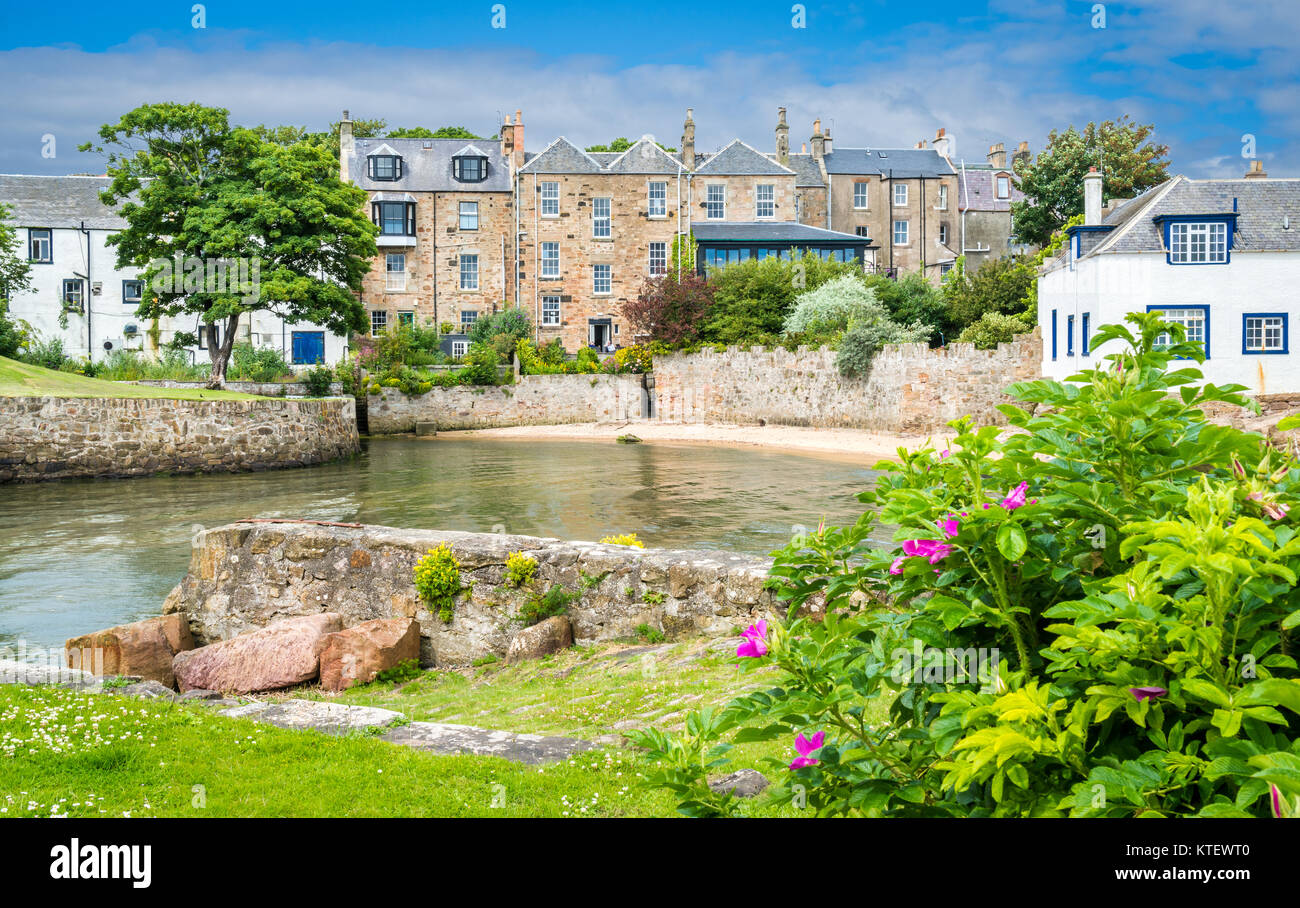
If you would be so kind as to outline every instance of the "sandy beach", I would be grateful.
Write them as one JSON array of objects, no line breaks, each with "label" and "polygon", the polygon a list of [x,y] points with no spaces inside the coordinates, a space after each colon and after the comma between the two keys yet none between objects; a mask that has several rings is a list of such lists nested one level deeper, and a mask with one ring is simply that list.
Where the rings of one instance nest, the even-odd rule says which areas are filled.
[{"label": "sandy beach", "polygon": [[687,424],[655,421],[639,422],[591,423],[538,426],[526,426],[440,432],[436,438],[526,438],[534,440],[576,440],[613,442],[618,436],[629,434],[637,436],[645,443],[675,443],[751,447],[870,461],[898,460],[897,448],[916,448],[930,439],[936,444],[944,443],[949,436],[898,435],[857,430],[765,425]]}]

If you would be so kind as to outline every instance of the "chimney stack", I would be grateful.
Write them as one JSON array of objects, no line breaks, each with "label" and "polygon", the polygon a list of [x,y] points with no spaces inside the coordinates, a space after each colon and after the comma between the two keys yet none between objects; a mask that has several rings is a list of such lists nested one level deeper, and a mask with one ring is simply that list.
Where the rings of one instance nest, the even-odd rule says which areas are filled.
[{"label": "chimney stack", "polygon": [[1102,221],[1102,211],[1103,177],[1093,165],[1083,179],[1084,188],[1085,226],[1092,226],[1100,225]]},{"label": "chimney stack", "polygon": [[1023,162],[1026,166],[1030,162],[1032,155],[1027,141],[1021,141],[1015,153],[1012,158],[1012,163],[1013,169],[1018,166]]},{"label": "chimney stack", "polygon": [[695,124],[693,118],[693,109],[688,108],[686,116],[681,144],[681,159],[686,170],[695,170]]},{"label": "chimney stack", "polygon": [[349,161],[355,150],[353,130],[353,124],[350,118],[348,110],[343,110],[339,130],[339,156],[340,178],[343,182],[350,182]]},{"label": "chimney stack", "polygon": [[1000,142],[990,146],[987,156],[987,160],[989,165],[997,169],[1006,169],[1006,154],[1004,144]]},{"label": "chimney stack", "polygon": [[950,160],[955,150],[955,141],[952,137],[947,135],[945,128],[940,127],[937,131],[933,144],[934,149],[944,158]]},{"label": "chimney stack", "polygon": [[778,123],[775,130],[775,148],[777,160],[784,165],[789,165],[789,128],[786,118],[787,111],[785,107],[779,107],[778,112]]},{"label": "chimney stack", "polygon": [[820,117],[814,120],[813,129],[813,134],[810,139],[810,143],[813,159],[819,163],[824,159],[825,145],[825,141],[821,129],[821,124]]},{"label": "chimney stack", "polygon": [[1249,170],[1244,176],[1245,179],[1263,179],[1267,178],[1267,174],[1263,169],[1262,161],[1256,159],[1251,161]]},{"label": "chimney stack", "polygon": [[824,134],[824,154],[829,154],[833,153],[833,149],[831,133],[828,127]]}]

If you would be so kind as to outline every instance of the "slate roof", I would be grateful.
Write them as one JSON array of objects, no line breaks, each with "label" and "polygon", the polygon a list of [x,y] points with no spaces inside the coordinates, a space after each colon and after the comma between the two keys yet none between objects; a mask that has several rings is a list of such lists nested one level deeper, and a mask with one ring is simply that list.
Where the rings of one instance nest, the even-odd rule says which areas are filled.
[{"label": "slate roof", "polygon": [[1116,228],[1088,254],[1163,252],[1163,236],[1155,218],[1168,215],[1200,215],[1231,214],[1235,211],[1237,215],[1233,252],[1281,251],[1300,252],[1300,179],[1220,179],[1192,180],[1180,175],[1121,206],[1104,219],[1103,223]]},{"label": "slate roof", "polygon": [[822,176],[820,168],[811,154],[790,154],[789,159],[789,167],[796,172],[796,187],[824,187],[825,183]]},{"label": "slate roof", "polygon": [[99,192],[112,182],[107,176],[72,176],[0,175],[0,202],[12,208],[11,222],[21,227],[78,228],[84,220],[88,228],[104,230],[121,230],[127,226],[125,220],[99,200]]},{"label": "slate roof", "polygon": [[945,158],[933,149],[893,149],[837,148],[823,157],[828,174],[890,176],[899,179],[952,175],[955,171]]},{"label": "slate roof", "polygon": [[814,243],[822,241],[850,241],[857,244],[868,244],[869,238],[806,225],[795,222],[755,221],[747,222],[704,222],[696,221],[691,224],[696,241],[735,241],[748,240],[779,243],[789,242],[804,243]]},{"label": "slate roof", "polygon": [[995,176],[999,173],[1014,174],[1009,168],[993,168],[986,164],[974,166],[967,164],[957,165],[959,210],[995,212],[1009,212],[1012,202],[1024,200],[1025,194],[1011,181],[1009,198],[997,198]]},{"label": "slate roof", "polygon": [[572,173],[604,173],[604,165],[591,153],[587,153],[561,135],[545,149],[527,161],[520,172],[531,173],[561,174]]},{"label": "slate roof", "polygon": [[784,166],[738,139],[735,139],[717,153],[712,155],[702,164],[697,163],[695,171],[696,175],[788,175],[794,173],[792,169]]},{"label": "slate roof", "polygon": [[662,149],[649,137],[643,137],[624,152],[617,155],[607,166],[610,173],[676,174],[682,170],[680,159]]},{"label": "slate roof", "polygon": [[[355,138],[354,153],[349,157],[348,170],[352,182],[361,188],[374,191],[408,191],[507,192],[513,189],[509,169],[498,144],[485,142],[481,145],[467,145],[464,139],[377,138]],[[475,183],[459,182],[453,177],[452,157],[470,148],[488,159],[488,175],[485,181]],[[372,180],[367,175],[366,156],[375,153],[394,153],[402,156],[402,177],[395,181]]]}]

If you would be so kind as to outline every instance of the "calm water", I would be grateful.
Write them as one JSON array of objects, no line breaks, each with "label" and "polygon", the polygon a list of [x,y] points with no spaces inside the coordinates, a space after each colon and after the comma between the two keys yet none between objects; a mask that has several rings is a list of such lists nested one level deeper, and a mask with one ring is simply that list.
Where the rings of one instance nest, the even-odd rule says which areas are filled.
[{"label": "calm water", "polygon": [[500,524],[509,533],[591,540],[616,532],[635,532],[649,547],[714,548],[764,554],[788,541],[793,525],[852,522],[862,511],[854,496],[871,482],[875,472],[845,461],[748,450],[686,445],[504,440],[382,439],[370,442],[362,456],[337,464],[252,474],[67,482],[0,486],[0,645],[59,646],[70,636],[156,614],[165,596],[187,570],[194,526],[215,527],[243,517],[286,517],[358,522],[403,527],[488,532]]}]

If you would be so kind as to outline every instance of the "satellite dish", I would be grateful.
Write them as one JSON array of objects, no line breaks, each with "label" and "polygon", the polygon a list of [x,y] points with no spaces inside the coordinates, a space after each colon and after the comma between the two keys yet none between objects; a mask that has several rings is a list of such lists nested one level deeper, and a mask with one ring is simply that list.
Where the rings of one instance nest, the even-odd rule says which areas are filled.
[{"label": "satellite dish", "polygon": [[110,351],[113,349],[113,345],[112,341],[107,341],[107,340],[103,342],[103,349],[106,351]]}]

